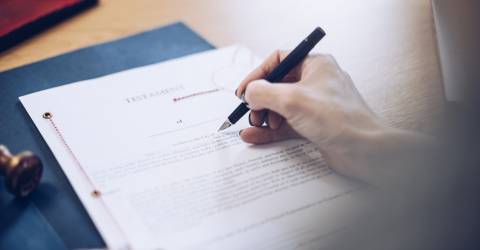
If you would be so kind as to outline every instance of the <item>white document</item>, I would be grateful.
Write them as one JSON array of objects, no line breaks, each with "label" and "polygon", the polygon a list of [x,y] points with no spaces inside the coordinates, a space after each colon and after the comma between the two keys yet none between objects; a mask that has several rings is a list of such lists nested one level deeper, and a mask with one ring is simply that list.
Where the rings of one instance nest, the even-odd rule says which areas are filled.
[{"label": "white document", "polygon": [[[186,57],[46,90],[20,97],[22,103],[52,151],[108,246],[115,249],[318,249],[324,239],[341,228],[342,211],[350,207],[357,187],[335,174],[327,167],[315,145],[302,140],[295,140],[260,146],[249,145],[241,141],[238,135],[239,129],[247,126],[246,118],[225,132],[215,132],[229,114],[240,102],[234,95],[235,88],[242,78],[258,64],[258,60],[245,48],[233,46]],[[51,115],[50,120],[43,116],[47,111]]]}]

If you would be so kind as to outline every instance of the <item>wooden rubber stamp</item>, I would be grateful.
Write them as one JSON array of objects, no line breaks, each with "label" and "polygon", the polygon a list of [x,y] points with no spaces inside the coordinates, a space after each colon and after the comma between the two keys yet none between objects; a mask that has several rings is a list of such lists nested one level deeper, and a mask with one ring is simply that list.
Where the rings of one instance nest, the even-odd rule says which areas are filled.
[{"label": "wooden rubber stamp", "polygon": [[36,189],[39,184],[43,170],[42,162],[39,158],[29,151],[25,151],[16,155],[11,154],[6,146],[0,144],[0,176],[5,176],[6,187],[9,192],[19,197],[23,197],[27,196]]}]

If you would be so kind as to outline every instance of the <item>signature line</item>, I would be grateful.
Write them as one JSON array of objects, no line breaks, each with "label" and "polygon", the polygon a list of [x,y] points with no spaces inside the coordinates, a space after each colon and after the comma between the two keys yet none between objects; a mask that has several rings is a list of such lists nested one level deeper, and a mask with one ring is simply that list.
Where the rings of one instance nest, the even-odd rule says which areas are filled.
[{"label": "signature line", "polygon": [[210,120],[194,124],[187,126],[181,128],[175,129],[170,130],[155,134],[148,136],[148,138],[151,138],[164,135],[167,134],[176,132],[188,129],[199,126],[210,123],[218,121],[221,118],[216,118],[211,120]]}]

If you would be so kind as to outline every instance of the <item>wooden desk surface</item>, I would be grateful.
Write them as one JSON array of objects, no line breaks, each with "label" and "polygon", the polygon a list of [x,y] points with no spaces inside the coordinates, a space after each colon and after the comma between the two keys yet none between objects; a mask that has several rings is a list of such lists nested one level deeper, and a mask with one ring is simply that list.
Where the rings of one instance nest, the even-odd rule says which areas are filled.
[{"label": "wooden desk surface", "polygon": [[333,54],[345,70],[349,72],[367,101],[378,113],[390,123],[400,127],[430,131],[443,112],[443,94],[432,13],[430,0],[366,0],[362,1],[348,0],[201,0],[104,0],[96,7],[54,27],[43,33],[0,55],[0,71],[43,59],[86,46],[111,40],[177,21],[184,22],[216,46],[224,46],[232,44],[242,44],[248,46],[261,57],[265,57],[276,48],[290,49],[316,26],[322,26],[327,32],[327,36],[316,49],[317,52]]}]

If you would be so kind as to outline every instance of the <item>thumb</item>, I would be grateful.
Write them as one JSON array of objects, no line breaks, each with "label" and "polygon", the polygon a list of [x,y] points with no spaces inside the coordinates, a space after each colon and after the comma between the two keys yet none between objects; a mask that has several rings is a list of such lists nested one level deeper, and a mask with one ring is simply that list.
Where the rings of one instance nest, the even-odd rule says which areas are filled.
[{"label": "thumb", "polygon": [[278,83],[272,84],[264,80],[257,80],[250,83],[247,88],[245,92],[245,99],[248,104],[252,110],[261,110],[266,109],[274,111],[281,115],[285,117],[288,111],[286,108],[285,102],[291,95],[294,91],[294,87],[290,84],[286,84]]}]

